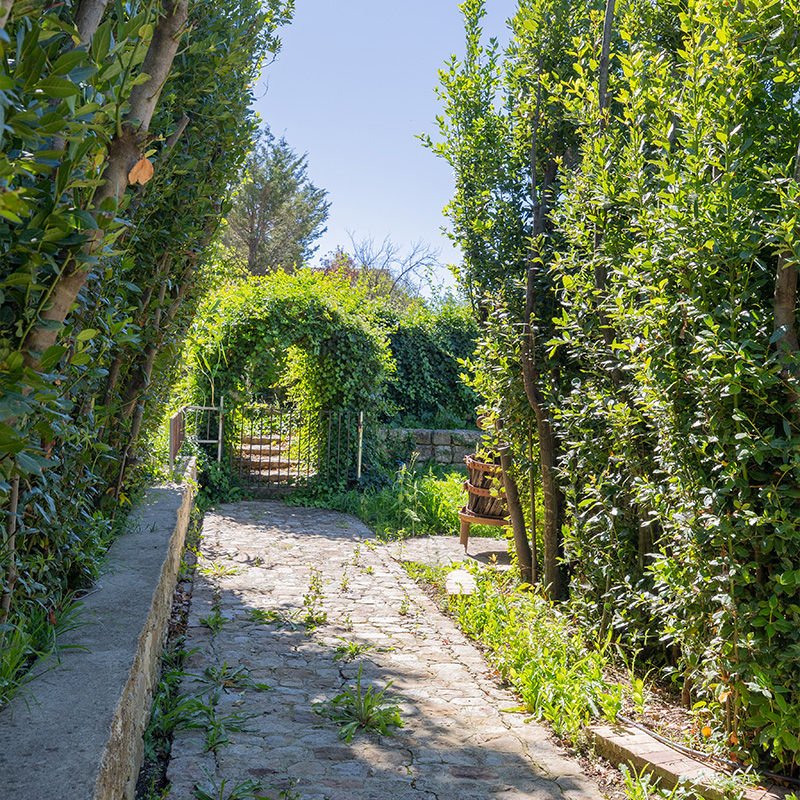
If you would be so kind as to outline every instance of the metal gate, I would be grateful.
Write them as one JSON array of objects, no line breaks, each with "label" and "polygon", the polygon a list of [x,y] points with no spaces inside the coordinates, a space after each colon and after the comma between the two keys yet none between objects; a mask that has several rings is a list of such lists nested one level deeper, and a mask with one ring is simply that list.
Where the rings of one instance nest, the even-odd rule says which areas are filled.
[{"label": "metal gate", "polygon": [[207,444],[215,445],[216,460],[221,463],[223,454],[224,422],[224,398],[219,407],[213,406],[184,406],[170,418],[169,427],[169,464],[172,469],[176,458],[187,438],[192,441],[194,445]]},{"label": "metal gate", "polygon": [[247,405],[230,410],[226,416],[227,425],[226,442],[230,450],[231,466],[242,487],[252,492],[273,493],[303,486],[330,486],[345,487],[359,481],[361,474],[363,435],[363,412],[345,412],[329,411],[305,412],[290,408],[279,408],[257,405]]}]

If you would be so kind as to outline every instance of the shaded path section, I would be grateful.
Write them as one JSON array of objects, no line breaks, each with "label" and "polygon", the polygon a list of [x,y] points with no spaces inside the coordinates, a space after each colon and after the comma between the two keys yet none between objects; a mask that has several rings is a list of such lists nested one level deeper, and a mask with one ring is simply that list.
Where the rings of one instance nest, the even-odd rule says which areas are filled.
[{"label": "shaded path section", "polygon": [[[272,691],[237,689],[221,693],[214,712],[218,721],[230,714],[250,714],[242,730],[226,730],[229,742],[210,751],[203,731],[189,730],[176,733],[168,776],[172,783],[171,800],[189,800],[195,781],[204,780],[204,770],[228,791],[238,782],[253,778],[294,793],[303,800],[452,800],[601,798],[596,785],[548,737],[546,730],[511,710],[519,701],[496,685],[481,654],[408,577],[395,559],[403,550],[381,544],[358,519],[329,511],[288,507],[276,502],[245,502],[206,514],[185,647],[198,649],[187,659],[186,670],[201,675],[207,667],[245,668],[253,681],[270,684]],[[313,704],[329,700],[354,681],[361,663],[363,682],[382,688],[394,680],[388,694],[399,697],[405,725],[390,737],[360,731],[348,745],[339,738],[337,725],[313,712]],[[457,538],[443,545],[437,536],[435,545],[413,543],[414,548],[454,560],[460,558]],[[310,632],[297,623],[305,613],[304,602],[327,614],[327,621]],[[353,661],[333,660],[344,641],[369,647]],[[216,609],[222,621],[216,634],[200,620],[213,618]],[[191,692],[203,687],[187,678],[183,691]],[[470,553],[480,553],[480,540],[470,540]],[[263,612],[279,621],[268,623]]]}]

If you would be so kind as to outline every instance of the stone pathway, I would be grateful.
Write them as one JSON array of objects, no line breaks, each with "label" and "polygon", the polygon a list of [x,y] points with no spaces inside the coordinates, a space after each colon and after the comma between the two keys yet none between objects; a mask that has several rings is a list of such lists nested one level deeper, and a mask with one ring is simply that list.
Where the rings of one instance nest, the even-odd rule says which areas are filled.
[{"label": "stone pathway", "polygon": [[[208,735],[204,730],[184,730],[175,735],[168,775],[172,785],[170,800],[190,800],[195,782],[215,782],[219,797],[227,797],[238,782],[254,779],[277,788],[263,797],[296,797],[307,800],[519,800],[523,798],[600,800],[597,786],[548,737],[546,730],[511,710],[519,701],[498,687],[481,654],[406,575],[397,558],[456,561],[464,558],[456,537],[410,541],[406,546],[380,544],[358,519],[328,511],[288,507],[276,502],[245,502],[206,514],[186,642],[187,649],[197,649],[186,661],[186,671],[202,675],[207,668],[245,669],[252,681],[270,684],[270,691],[241,688],[220,693],[214,715],[227,730],[228,743],[207,751]],[[361,665],[363,683],[382,688],[392,681],[388,694],[398,697],[405,725],[389,737],[360,731],[349,744],[338,738],[338,725],[314,712],[314,704],[328,701],[354,681]],[[316,612],[327,613],[327,621],[310,632],[298,623],[310,604]],[[370,647],[353,661],[333,660],[344,641]],[[486,554],[505,545],[496,540],[471,540],[469,553]],[[189,678],[182,689],[188,693],[204,688]],[[231,713],[250,717],[241,725],[231,724]],[[215,634],[201,619],[212,620],[222,619]],[[275,612],[276,622],[269,623],[263,612]]]}]

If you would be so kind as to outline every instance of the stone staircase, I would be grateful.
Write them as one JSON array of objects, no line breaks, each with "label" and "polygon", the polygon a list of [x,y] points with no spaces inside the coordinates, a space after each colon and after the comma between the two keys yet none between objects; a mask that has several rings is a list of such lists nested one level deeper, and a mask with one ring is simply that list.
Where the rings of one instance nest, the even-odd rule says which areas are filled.
[{"label": "stone staircase", "polygon": [[264,436],[243,437],[237,451],[234,455],[234,461],[241,480],[247,485],[263,486],[294,484],[300,479],[313,477],[313,473],[308,466],[300,463],[297,458],[290,455],[291,442],[278,435],[267,435]]}]

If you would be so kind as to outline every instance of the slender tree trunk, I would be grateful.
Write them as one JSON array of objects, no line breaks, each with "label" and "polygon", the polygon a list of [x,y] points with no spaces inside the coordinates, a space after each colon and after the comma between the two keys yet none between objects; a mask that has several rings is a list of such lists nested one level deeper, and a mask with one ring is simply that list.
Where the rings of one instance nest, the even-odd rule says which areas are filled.
[{"label": "slender tree trunk", "polygon": [[613,21],[615,10],[615,0],[607,0],[604,19],[603,36],[601,50],[601,55],[599,65],[599,88],[598,93],[599,107],[601,114],[608,105],[608,97],[607,93],[609,69],[610,65],[610,48],[611,36],[613,28]]},{"label": "slender tree trunk", "polygon": [[[775,342],[781,367],[781,376],[786,384],[788,401],[793,405],[795,425],[800,427],[800,398],[798,394],[797,383],[800,371],[798,364],[798,356],[800,352],[797,330],[797,303],[798,269],[794,254],[790,249],[779,253],[774,292],[774,332],[779,335]],[[800,185],[800,142],[798,142],[793,175],[794,181]]]},{"label": "slender tree trunk", "polygon": [[531,582],[535,584],[539,582],[538,561],[537,526],[536,497],[536,485],[535,470],[533,458],[533,434],[529,423],[528,438],[528,451],[530,464],[531,464],[529,477],[530,497],[530,507],[531,529],[530,539],[532,572],[531,577]]},{"label": "slender tree trunk", "polygon": [[532,572],[532,558],[522,506],[516,481],[513,476],[513,462],[510,446],[506,444],[501,444],[498,449],[501,463],[504,488],[514,538],[516,554],[520,566],[522,582],[533,583]]},{"label": "slender tree trunk", "polygon": [[539,249],[541,239],[546,230],[547,196],[550,181],[555,179],[555,161],[551,165],[539,190],[536,161],[541,105],[541,81],[542,61],[540,57],[538,70],[536,110],[532,129],[529,166],[530,170],[534,226],[527,268],[526,294],[521,355],[523,383],[527,399],[535,414],[539,444],[545,517],[544,524],[544,577],[546,593],[555,601],[565,595],[566,582],[561,565],[562,547],[563,496],[556,479],[556,471],[559,451],[556,437],[543,394],[541,373],[536,363],[534,330],[532,324],[536,311],[536,280],[542,265],[542,257]]},{"label": "slender tree trunk", "polygon": [[[128,184],[128,174],[140,158],[140,146],[146,135],[162,89],[168,77],[188,15],[188,0],[162,0],[166,13],[158,23],[139,73],[151,76],[147,81],[133,87],[129,100],[130,109],[124,120],[121,131],[111,142],[102,184],[98,188],[93,199],[93,214],[98,215],[112,213],[121,201]],[[71,260],[65,264],[49,295],[50,305],[39,314],[45,325],[33,328],[22,345],[26,366],[36,369],[42,353],[54,343],[62,325],[86,280],[89,271]],[[104,235],[102,229],[97,229],[83,249],[84,254],[92,255],[100,248]]]},{"label": "slender tree trunk", "polygon": [[80,43],[84,45],[90,42],[94,34],[97,30],[109,4],[109,0],[81,0],[78,6],[75,16],[75,23],[80,39]]},{"label": "slender tree trunk", "polygon": [[[4,588],[0,602],[0,625],[6,624],[9,616],[13,592],[17,581],[16,544],[17,514],[20,476],[16,476],[12,481],[10,500],[6,525],[5,547],[9,560],[9,565],[5,575]],[[0,632],[0,643],[2,640],[2,632]]]}]

